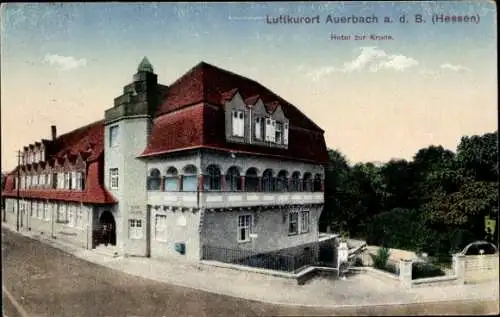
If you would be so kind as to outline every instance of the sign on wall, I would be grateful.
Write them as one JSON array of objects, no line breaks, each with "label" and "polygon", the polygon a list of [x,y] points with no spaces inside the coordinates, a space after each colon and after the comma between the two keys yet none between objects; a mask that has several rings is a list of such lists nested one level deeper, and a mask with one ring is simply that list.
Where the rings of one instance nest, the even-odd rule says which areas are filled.
[{"label": "sign on wall", "polygon": [[139,205],[131,205],[129,214],[137,217],[141,217],[143,214],[144,207]]}]

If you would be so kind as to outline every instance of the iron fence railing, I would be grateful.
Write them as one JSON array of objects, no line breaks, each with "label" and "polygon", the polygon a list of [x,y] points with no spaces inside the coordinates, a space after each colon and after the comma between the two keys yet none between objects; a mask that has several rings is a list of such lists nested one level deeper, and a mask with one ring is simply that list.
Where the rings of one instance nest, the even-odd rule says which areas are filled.
[{"label": "iron fence railing", "polygon": [[287,254],[285,250],[270,252],[264,252],[260,253],[252,250],[242,249],[233,249],[204,245],[202,249],[202,258],[206,260],[211,260],[226,263],[235,264],[252,267],[279,271],[293,273],[298,271],[305,267],[312,265],[316,265],[318,262],[318,252],[316,247],[307,247],[302,251],[295,254],[289,253]]}]

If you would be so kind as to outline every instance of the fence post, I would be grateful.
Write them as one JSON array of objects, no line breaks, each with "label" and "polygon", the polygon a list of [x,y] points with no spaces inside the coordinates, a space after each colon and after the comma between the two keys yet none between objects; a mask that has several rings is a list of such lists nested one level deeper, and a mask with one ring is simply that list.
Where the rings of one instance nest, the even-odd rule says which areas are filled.
[{"label": "fence post", "polygon": [[402,259],[400,259],[399,268],[399,277],[400,281],[404,287],[410,288],[412,284],[412,260]]},{"label": "fence post", "polygon": [[453,267],[454,273],[457,278],[457,282],[460,284],[464,284],[465,282],[465,256],[460,254],[454,254],[453,257]]}]

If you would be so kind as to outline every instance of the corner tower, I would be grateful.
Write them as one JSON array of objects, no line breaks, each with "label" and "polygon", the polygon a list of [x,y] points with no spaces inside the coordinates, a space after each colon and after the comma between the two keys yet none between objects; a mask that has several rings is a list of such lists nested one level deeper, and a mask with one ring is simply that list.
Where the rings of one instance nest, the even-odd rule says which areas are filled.
[{"label": "corner tower", "polygon": [[[114,99],[114,106],[105,111],[105,123],[104,144],[105,148],[104,163],[104,180],[106,188],[114,195],[119,202],[111,211],[116,223],[117,246],[122,254],[149,256],[149,245],[146,183],[147,167],[145,162],[135,157],[146,148],[153,118],[161,98],[161,92],[164,87],[158,84],[157,77],[149,60],[145,56],[140,63],[131,83],[125,86],[122,95]],[[103,211],[99,210],[95,216],[97,224]]]}]

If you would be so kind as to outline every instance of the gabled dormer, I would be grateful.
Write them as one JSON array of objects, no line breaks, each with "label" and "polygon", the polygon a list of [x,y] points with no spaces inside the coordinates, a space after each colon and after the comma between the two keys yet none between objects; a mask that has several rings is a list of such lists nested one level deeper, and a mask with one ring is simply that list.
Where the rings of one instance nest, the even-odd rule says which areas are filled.
[{"label": "gabled dormer", "polygon": [[224,103],[226,140],[229,142],[259,145],[269,147],[288,148],[288,141],[289,121],[285,116],[281,106],[277,101],[265,103],[258,94],[244,99],[236,88],[232,90],[221,94],[223,105]]},{"label": "gabled dormer", "polygon": [[248,115],[248,109],[246,104],[242,97],[236,89],[235,89],[228,92],[224,93],[222,97],[226,100],[224,106],[226,127],[225,125],[226,138],[229,142],[246,143],[246,140],[249,135],[249,132],[247,127]]}]

